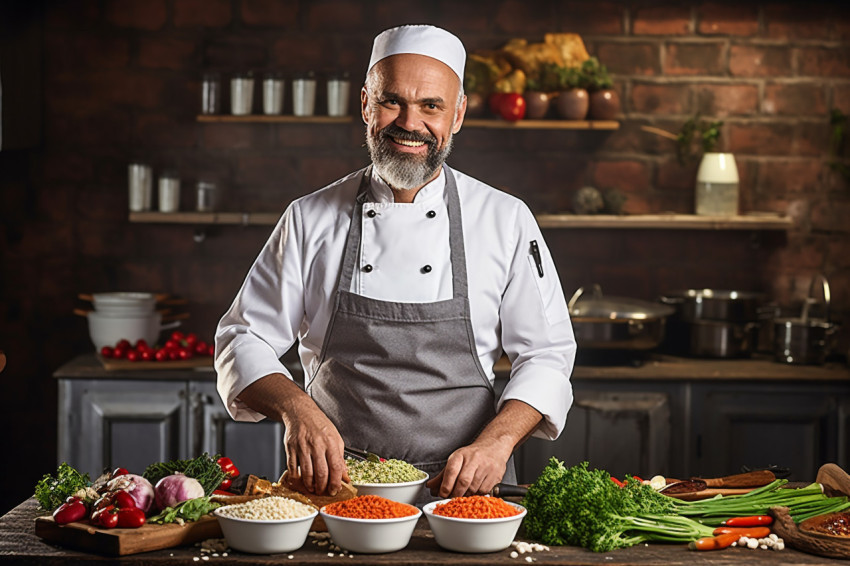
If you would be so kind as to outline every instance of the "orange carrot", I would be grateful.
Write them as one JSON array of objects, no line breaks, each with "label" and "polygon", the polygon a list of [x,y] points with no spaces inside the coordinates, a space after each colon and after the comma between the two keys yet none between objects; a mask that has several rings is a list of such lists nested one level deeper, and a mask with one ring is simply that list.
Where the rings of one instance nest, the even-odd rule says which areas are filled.
[{"label": "orange carrot", "polygon": [[436,515],[459,518],[480,519],[502,518],[516,515],[522,512],[497,497],[479,496],[457,497],[447,502],[436,506],[432,512]]},{"label": "orange carrot", "polygon": [[342,517],[368,519],[376,519],[399,518],[414,515],[419,511],[416,507],[373,495],[362,495],[350,499],[329,504],[322,508],[326,513]]},{"label": "orange carrot", "polygon": [[722,526],[715,529],[712,533],[716,536],[723,534],[736,534],[740,537],[755,538],[762,538],[767,537],[770,533],[770,527],[724,527]]}]

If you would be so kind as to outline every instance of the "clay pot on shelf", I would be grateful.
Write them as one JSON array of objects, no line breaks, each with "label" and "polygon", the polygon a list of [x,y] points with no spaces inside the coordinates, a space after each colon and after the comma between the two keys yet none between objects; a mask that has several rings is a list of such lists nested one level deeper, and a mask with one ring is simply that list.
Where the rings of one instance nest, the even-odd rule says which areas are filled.
[{"label": "clay pot on shelf", "polygon": [[597,120],[612,120],[620,111],[621,104],[618,93],[612,89],[603,89],[591,93],[589,97],[589,113],[590,119]]},{"label": "clay pot on shelf", "polygon": [[550,106],[550,96],[548,93],[539,91],[526,91],[523,95],[526,102],[526,119],[541,119],[545,117],[549,110]]},{"label": "clay pot on shelf", "polygon": [[559,92],[555,104],[558,115],[565,120],[583,120],[587,116],[589,108],[589,97],[588,92],[584,89],[574,88],[569,90]]}]

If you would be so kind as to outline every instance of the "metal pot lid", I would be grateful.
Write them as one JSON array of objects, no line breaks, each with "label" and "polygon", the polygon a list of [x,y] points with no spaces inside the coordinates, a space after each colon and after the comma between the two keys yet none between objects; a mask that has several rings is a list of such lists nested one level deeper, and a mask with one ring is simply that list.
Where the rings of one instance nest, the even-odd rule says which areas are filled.
[{"label": "metal pot lid", "polygon": [[594,284],[588,294],[582,286],[575,292],[569,302],[569,313],[572,318],[615,320],[641,320],[654,319],[666,317],[674,313],[675,309],[671,306],[625,297],[603,296],[601,286]]},{"label": "metal pot lid", "polygon": [[706,299],[735,300],[745,300],[760,299],[764,297],[763,293],[733,290],[722,290],[705,288],[707,289],[693,289],[679,290],[666,294],[667,297],[676,298],[683,298],[699,300]]},{"label": "metal pot lid", "polygon": [[782,318],[774,319],[774,324],[776,325],[788,327],[804,327],[821,328],[828,329],[836,325],[823,319],[810,318],[806,319],[799,317],[794,318]]}]

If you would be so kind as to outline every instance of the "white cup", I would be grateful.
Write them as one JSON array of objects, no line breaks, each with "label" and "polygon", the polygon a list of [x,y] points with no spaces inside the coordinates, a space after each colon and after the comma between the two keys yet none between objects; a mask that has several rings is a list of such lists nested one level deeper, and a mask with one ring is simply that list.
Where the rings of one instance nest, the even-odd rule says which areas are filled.
[{"label": "white cup", "polygon": [[142,163],[131,163],[128,168],[129,209],[135,212],[151,210],[152,194],[152,171],[150,166]]}]

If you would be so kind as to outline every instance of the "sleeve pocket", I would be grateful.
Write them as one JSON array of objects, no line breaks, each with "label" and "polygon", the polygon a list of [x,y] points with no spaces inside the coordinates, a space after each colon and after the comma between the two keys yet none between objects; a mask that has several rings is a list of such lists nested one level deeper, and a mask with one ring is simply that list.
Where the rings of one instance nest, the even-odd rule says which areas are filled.
[{"label": "sleeve pocket", "polygon": [[[538,273],[536,264],[533,257],[530,254],[527,259],[530,272],[536,287],[541,306],[547,321],[550,326],[563,322],[569,318],[568,310],[564,296],[557,277],[552,273],[540,277]],[[544,267],[547,265],[551,266],[551,263],[544,261]]]}]

